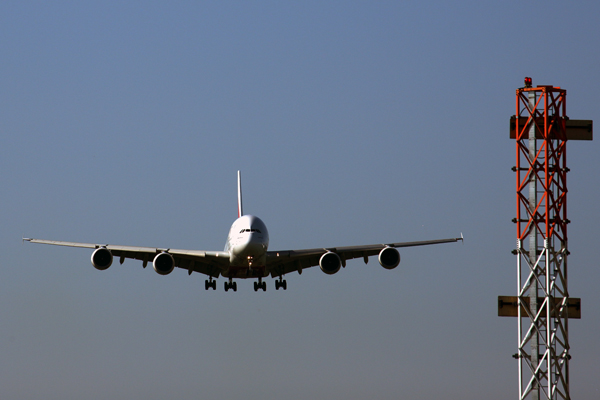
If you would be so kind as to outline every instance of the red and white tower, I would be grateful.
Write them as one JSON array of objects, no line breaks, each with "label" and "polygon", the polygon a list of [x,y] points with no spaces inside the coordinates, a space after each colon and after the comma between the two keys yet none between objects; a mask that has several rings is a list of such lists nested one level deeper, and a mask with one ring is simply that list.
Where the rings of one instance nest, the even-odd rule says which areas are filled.
[{"label": "red and white tower", "polygon": [[567,228],[569,221],[567,217],[567,140],[592,140],[592,121],[569,120],[566,114],[566,90],[551,86],[532,87],[531,78],[525,78],[525,86],[516,90],[516,115],[511,118],[511,138],[516,139],[516,165],[512,168],[516,175],[516,217],[513,221],[517,228],[517,249],[513,251],[517,258],[517,296],[500,296],[499,301],[499,316],[518,316],[518,353],[513,356],[519,361],[519,399],[570,399],[569,388],[569,368],[570,352],[568,329],[569,318],[581,318],[580,299],[570,298],[568,287],[567,260],[569,254]]}]

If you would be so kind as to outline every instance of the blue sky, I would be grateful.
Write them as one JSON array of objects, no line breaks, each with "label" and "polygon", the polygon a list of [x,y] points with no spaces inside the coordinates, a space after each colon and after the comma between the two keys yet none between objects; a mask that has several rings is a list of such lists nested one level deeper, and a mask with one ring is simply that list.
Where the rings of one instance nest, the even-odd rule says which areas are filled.
[{"label": "blue sky", "polygon": [[[0,395],[4,398],[232,398],[313,397],[337,399],[506,398],[517,397],[516,320],[496,317],[497,296],[516,294],[515,226],[514,143],[508,137],[508,120],[515,112],[515,91],[528,75],[537,83],[567,88],[567,114],[573,119],[599,119],[600,91],[597,23],[600,7],[596,2],[360,2],[139,2],[11,1],[0,4],[0,157],[2,278],[0,282]],[[372,258],[367,266],[356,260],[332,277],[316,268],[287,276],[288,291],[275,291],[271,279],[266,293],[254,293],[251,281],[240,281],[237,293],[204,290],[204,276],[177,271],[164,278],[131,260],[100,273],[91,266],[89,251],[21,243],[21,236],[73,241],[220,251],[236,214],[236,170],[243,170],[244,211],[260,216],[269,228],[272,250],[433,239],[465,235],[465,243],[405,249],[399,268],[387,272]],[[598,150],[595,142],[571,142],[568,151],[570,294],[582,298],[583,319],[570,322],[572,397],[597,398],[600,316],[599,272],[594,252],[599,220]]]}]

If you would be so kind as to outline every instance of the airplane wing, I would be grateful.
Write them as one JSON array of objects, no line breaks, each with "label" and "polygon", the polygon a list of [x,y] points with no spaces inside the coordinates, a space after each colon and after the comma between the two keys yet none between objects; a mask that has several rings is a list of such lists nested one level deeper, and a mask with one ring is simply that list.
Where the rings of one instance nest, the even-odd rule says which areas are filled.
[{"label": "airplane wing", "polygon": [[272,277],[278,277],[284,274],[296,271],[301,273],[303,269],[319,265],[319,261],[322,255],[328,252],[336,253],[340,258],[344,267],[348,259],[363,258],[367,262],[369,256],[378,255],[385,247],[399,248],[420,246],[463,241],[462,234],[460,238],[441,239],[425,241],[403,242],[384,244],[380,244],[325,248],[306,249],[300,250],[272,251],[267,252],[267,264],[271,266],[270,269]]},{"label": "airplane wing", "polygon": [[155,256],[163,252],[167,252],[171,254],[175,262],[175,266],[184,269],[188,270],[188,273],[197,272],[217,278],[220,274],[221,270],[226,269],[229,264],[229,256],[228,252],[214,251],[184,250],[143,247],[125,246],[70,242],[23,238],[24,241],[28,241],[34,243],[63,246],[96,249],[103,247],[109,250],[115,258],[119,258],[121,264],[127,259],[143,260],[144,269],[148,262],[152,262]]}]

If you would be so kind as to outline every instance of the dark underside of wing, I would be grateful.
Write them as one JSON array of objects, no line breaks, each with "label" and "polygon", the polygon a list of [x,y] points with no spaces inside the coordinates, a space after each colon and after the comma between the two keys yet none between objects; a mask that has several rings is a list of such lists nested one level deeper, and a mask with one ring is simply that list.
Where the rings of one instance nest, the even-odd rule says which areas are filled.
[{"label": "dark underside of wing", "polygon": [[[222,270],[226,270],[229,265],[229,253],[217,251],[183,250],[146,247],[127,246],[60,241],[25,238],[22,240],[34,243],[71,247],[85,248],[93,250],[94,252],[100,249],[105,249],[109,250],[112,257],[118,259],[121,264],[127,259],[133,259],[142,261],[144,267],[153,262],[156,257],[163,253],[169,253],[173,258],[173,266],[188,270],[188,273],[197,272],[217,278]],[[112,262],[112,260],[106,262],[106,269]]]},{"label": "dark underside of wing", "polygon": [[[187,270],[189,274],[196,272],[204,274],[215,278],[219,277],[222,270],[227,268],[229,264],[229,259],[220,254],[212,254],[205,252],[199,252],[176,250],[168,250],[167,252],[172,255],[174,262],[174,266],[183,269]],[[158,249],[154,251],[134,251],[111,249],[109,248],[114,256],[120,259],[121,264],[124,259],[133,259],[142,261],[144,267],[153,261],[157,254],[161,254],[162,250]]]},{"label": "dark underside of wing", "polygon": [[462,238],[456,238],[442,239],[423,241],[403,242],[383,244],[326,248],[320,248],[300,250],[272,251],[267,253],[267,261],[272,277],[277,277],[292,272],[297,271],[301,273],[303,269],[319,265],[319,261],[322,255],[328,252],[336,253],[340,257],[341,263],[345,266],[346,260],[361,258],[367,259],[370,256],[378,255],[384,248],[389,247],[396,248],[421,246],[455,242],[464,240]]},{"label": "dark underside of wing", "polygon": [[[142,261],[144,267],[153,262],[156,257],[167,252],[173,259],[173,263],[167,273],[166,269],[163,274],[169,274],[173,266],[187,270],[189,274],[197,272],[216,278],[220,276],[222,271],[226,271],[229,266],[229,253],[222,251],[183,250],[96,244],[23,238],[24,240],[35,243],[72,247],[87,248],[97,251],[101,249],[109,250],[112,257],[118,258],[121,264],[127,259],[133,259]],[[320,258],[327,253],[334,253],[338,255],[342,265],[345,266],[347,260],[358,258],[364,258],[366,262],[369,256],[377,255],[386,248],[395,248],[421,246],[462,241],[462,238],[440,239],[436,240],[353,246],[296,250],[276,251],[267,252],[267,266],[272,276],[277,277],[295,271],[301,273],[303,269],[319,265]],[[106,269],[111,264],[107,261]]]}]

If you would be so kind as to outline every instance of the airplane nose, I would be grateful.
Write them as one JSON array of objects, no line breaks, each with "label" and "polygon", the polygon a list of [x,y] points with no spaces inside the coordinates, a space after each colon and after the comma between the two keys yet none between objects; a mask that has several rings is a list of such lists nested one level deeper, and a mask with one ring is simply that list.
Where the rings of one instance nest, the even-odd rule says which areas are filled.
[{"label": "airplane nose", "polygon": [[245,244],[245,251],[249,253],[255,253],[261,251],[263,248],[261,241],[257,239],[257,234],[251,234]]},{"label": "airplane nose", "polygon": [[243,241],[239,243],[236,247],[236,253],[240,255],[246,256],[255,255],[265,250],[261,239],[259,238],[260,234],[254,233],[250,233],[245,237]]}]

